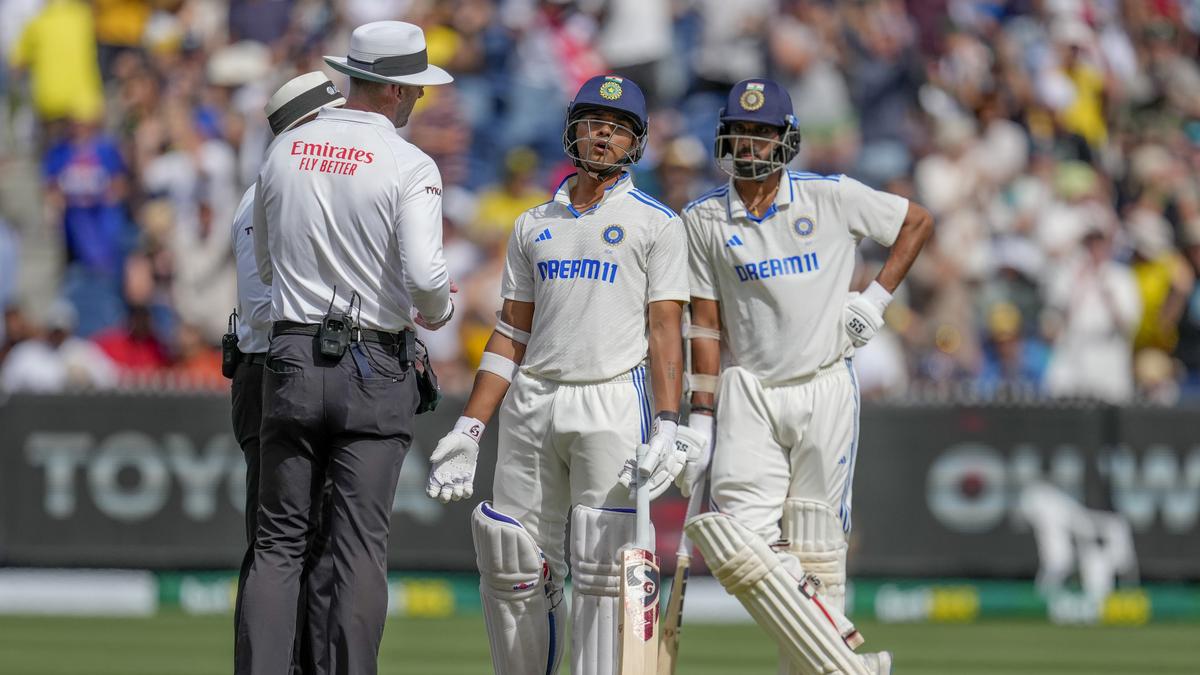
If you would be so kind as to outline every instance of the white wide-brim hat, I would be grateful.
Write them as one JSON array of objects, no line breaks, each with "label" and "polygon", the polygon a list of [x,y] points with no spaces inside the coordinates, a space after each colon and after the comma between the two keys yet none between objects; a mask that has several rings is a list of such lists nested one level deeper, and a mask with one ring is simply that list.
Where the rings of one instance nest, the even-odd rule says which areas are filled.
[{"label": "white wide-brim hat", "polygon": [[323,108],[345,105],[346,100],[324,73],[317,71],[312,71],[293,78],[280,87],[271,97],[266,105],[265,110],[272,133],[278,135],[292,128],[301,121]]},{"label": "white wide-brim hat", "polygon": [[428,64],[425,37],[421,28],[412,24],[396,21],[379,21],[362,25],[355,29],[351,36],[349,53],[347,57],[324,56],[324,60],[333,68],[352,77],[377,82],[414,86],[425,86],[447,84],[454,80],[444,69]]}]

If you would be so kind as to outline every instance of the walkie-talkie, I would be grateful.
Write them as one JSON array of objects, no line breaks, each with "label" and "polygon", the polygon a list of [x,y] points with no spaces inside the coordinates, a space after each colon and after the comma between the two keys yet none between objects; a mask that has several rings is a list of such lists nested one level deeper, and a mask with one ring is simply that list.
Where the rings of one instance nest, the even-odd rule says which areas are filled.
[{"label": "walkie-talkie", "polygon": [[221,344],[222,362],[222,373],[225,378],[232,379],[241,356],[241,352],[238,348],[238,337],[236,331],[236,322],[238,314],[235,308],[229,317],[227,333],[222,336]]},{"label": "walkie-talkie", "polygon": [[333,308],[336,298],[336,286],[334,286],[333,293],[327,313],[322,320],[319,326],[317,336],[318,350],[321,355],[331,359],[341,359],[351,343],[353,325],[349,311],[342,313],[334,313]]}]

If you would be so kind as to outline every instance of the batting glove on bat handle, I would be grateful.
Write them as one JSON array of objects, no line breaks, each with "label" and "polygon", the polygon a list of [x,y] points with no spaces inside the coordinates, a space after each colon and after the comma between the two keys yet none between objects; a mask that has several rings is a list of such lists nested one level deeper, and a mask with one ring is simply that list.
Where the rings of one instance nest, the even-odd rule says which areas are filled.
[{"label": "batting glove on bat handle", "polygon": [[884,325],[883,313],[892,298],[891,294],[877,282],[873,282],[863,293],[850,293],[844,312],[844,325],[846,332],[855,348],[861,348],[873,338]]},{"label": "batting glove on bat handle", "polygon": [[479,440],[485,427],[481,421],[468,417],[460,417],[453,430],[439,441],[430,459],[432,465],[427,483],[427,495],[444,503],[465,499],[473,496],[473,483],[479,452]]},{"label": "batting glove on bat handle", "polygon": [[679,430],[676,443],[684,449],[687,459],[683,470],[676,479],[676,484],[684,497],[690,497],[693,487],[705,474],[710,463],[713,450],[714,435],[713,431],[714,419],[711,415],[692,413],[687,425]]}]

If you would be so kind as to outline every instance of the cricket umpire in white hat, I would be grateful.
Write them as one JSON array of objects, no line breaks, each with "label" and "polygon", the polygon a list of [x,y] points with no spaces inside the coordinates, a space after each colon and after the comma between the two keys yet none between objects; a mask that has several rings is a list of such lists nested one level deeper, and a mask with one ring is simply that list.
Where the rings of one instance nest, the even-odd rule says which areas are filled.
[{"label": "cricket umpire in white hat", "polygon": [[[234,431],[246,462],[246,534],[248,546],[241,565],[235,609],[235,627],[240,624],[244,582],[252,561],[256,531],[260,458],[260,429],[262,417],[262,378],[270,337],[271,290],[259,279],[253,247],[252,228],[252,209],[257,185],[252,185],[245,192],[236,210],[231,235],[236,262],[238,300],[237,309],[230,319],[230,332],[222,342],[223,371],[232,381],[232,419]],[[312,119],[321,108],[342,106],[345,102],[343,95],[323,73],[315,70],[290,79],[271,96],[265,109],[272,135],[277,136]],[[307,579],[298,612],[293,669],[301,675],[316,673],[316,650],[324,641],[324,621],[306,621],[307,609],[315,617],[324,617],[328,606],[328,565],[315,569],[320,550],[315,550],[305,575]]]},{"label": "cricket umpire in white hat", "polygon": [[441,177],[432,159],[394,132],[406,122],[424,86],[449,83],[453,78],[427,61],[424,35],[416,25],[392,21],[366,24],[354,30],[347,58],[325,57],[329,65],[351,77],[345,108],[323,108],[312,122],[283,133],[272,146],[261,169],[253,209],[253,238],[259,276],[271,289],[271,343],[264,368],[259,505],[254,558],[246,580],[235,658],[238,675],[279,675],[289,670],[304,561],[318,530],[313,513],[327,482],[328,550],[332,565],[322,672],[344,675],[374,675],[388,602],[386,579],[388,527],[401,463],[411,444],[414,414],[434,403],[436,390],[429,368],[419,369],[413,323],[436,329],[452,316],[453,306],[441,239]]}]

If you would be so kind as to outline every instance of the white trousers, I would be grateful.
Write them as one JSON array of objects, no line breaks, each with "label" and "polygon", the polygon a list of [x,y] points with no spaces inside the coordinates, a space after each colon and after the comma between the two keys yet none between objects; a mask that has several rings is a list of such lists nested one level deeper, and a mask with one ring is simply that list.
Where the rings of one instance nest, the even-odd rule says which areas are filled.
[{"label": "white trousers", "polygon": [[518,520],[541,547],[556,579],[563,580],[567,572],[565,552],[566,525],[572,505],[579,504],[595,508],[632,508],[633,502],[617,480],[624,463],[635,455],[637,445],[648,440],[652,413],[648,372],[644,365],[604,383],[564,384],[518,372],[500,409],[498,449],[492,499],[495,509]]},{"label": "white trousers", "polygon": [[756,377],[741,367],[727,367],[720,377],[717,395],[715,450],[711,466],[711,496],[716,507],[770,543],[779,539],[782,510],[786,498],[802,498],[825,502],[840,517],[844,532],[850,532],[852,481],[857,451],[859,406],[858,386],[849,358],[821,369],[808,380],[781,386],[763,386]]}]

